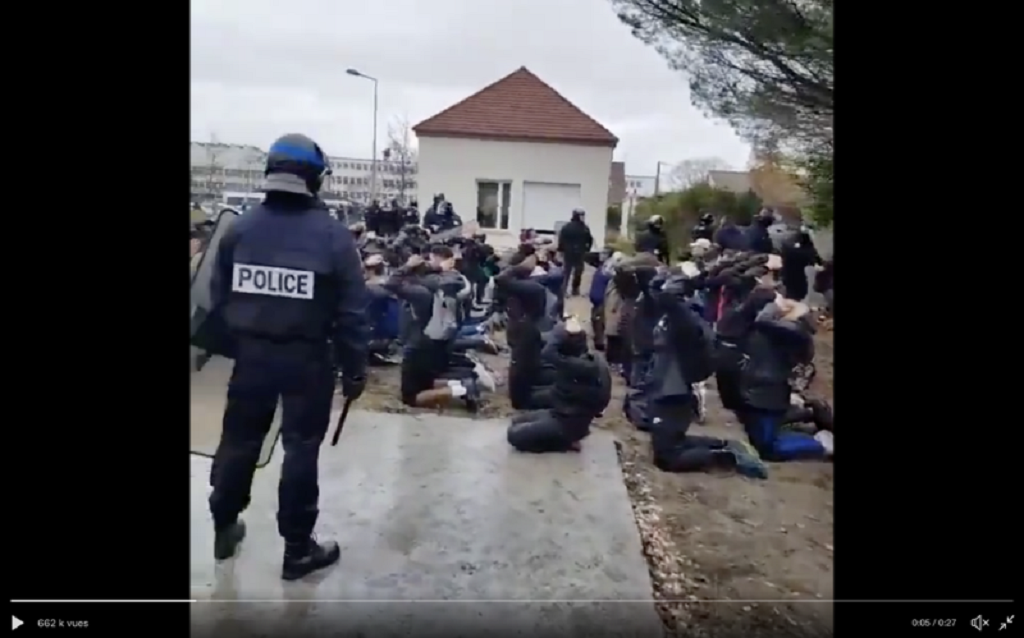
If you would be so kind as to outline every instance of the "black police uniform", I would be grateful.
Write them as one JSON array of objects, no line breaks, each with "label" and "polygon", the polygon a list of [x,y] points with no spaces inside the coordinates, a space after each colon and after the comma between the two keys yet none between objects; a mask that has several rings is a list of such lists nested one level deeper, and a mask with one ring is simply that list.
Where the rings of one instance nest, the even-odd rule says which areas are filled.
[{"label": "black police uniform", "polygon": [[573,211],[571,221],[561,228],[558,235],[558,250],[563,254],[564,262],[563,280],[562,287],[563,297],[571,283],[571,295],[579,296],[585,256],[591,249],[593,245],[593,238],[589,228],[583,220],[584,213],[580,208]]},{"label": "black police uniform", "polygon": [[714,217],[708,213],[701,216],[698,224],[691,230],[691,238],[695,241],[702,239],[712,241],[715,233],[714,224]]},{"label": "black police uniform", "polygon": [[648,252],[653,254],[661,261],[665,263],[669,262],[671,256],[667,238],[661,225],[649,224],[647,228],[644,232],[639,233],[634,243],[634,247],[637,252]]},{"label": "black police uniform", "polygon": [[221,240],[211,291],[214,303],[234,344],[235,365],[228,388],[221,440],[215,457],[210,506],[216,530],[215,555],[219,560],[232,556],[245,531],[237,516],[248,506],[252,479],[262,444],[269,431],[279,399],[283,406],[281,432],[284,453],[279,492],[278,528],[286,543],[283,578],[291,580],[338,561],[337,543],[318,544],[311,538],[318,515],[318,454],[329,425],[335,381],[334,365],[340,366],[346,396],[358,396],[364,387],[369,331],[365,314],[367,295],[359,257],[350,231],[332,217],[313,197],[328,170],[321,150],[305,136],[287,136],[278,141],[269,152],[265,201],[237,220]]}]

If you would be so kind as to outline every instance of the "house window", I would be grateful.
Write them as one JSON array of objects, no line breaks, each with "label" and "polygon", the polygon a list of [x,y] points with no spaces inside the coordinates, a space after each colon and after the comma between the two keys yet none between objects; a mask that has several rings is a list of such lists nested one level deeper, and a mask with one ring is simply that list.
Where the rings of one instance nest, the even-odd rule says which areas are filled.
[{"label": "house window", "polygon": [[477,180],[477,220],[481,228],[486,229],[505,230],[509,229],[509,214],[511,194],[511,181],[502,181]]}]

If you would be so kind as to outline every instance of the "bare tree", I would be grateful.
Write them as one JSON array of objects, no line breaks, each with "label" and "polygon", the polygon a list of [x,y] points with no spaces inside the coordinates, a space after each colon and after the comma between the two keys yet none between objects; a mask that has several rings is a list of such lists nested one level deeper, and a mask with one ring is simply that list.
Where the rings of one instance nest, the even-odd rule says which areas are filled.
[{"label": "bare tree", "polygon": [[708,180],[709,173],[714,170],[726,170],[730,167],[723,159],[715,157],[708,158],[697,158],[680,161],[671,171],[668,176],[670,187],[674,190],[683,190]]},{"label": "bare tree", "polygon": [[392,168],[397,182],[399,199],[403,204],[407,202],[406,193],[414,183],[413,176],[416,172],[417,158],[417,152],[412,143],[412,133],[410,124],[406,117],[400,117],[392,120],[388,127],[388,143],[384,153]]}]

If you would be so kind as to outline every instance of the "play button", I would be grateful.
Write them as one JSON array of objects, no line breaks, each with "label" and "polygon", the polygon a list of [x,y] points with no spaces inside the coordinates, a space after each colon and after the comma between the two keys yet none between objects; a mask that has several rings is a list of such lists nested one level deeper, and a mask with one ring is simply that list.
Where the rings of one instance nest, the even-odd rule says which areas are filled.
[{"label": "play button", "polygon": [[18,628],[24,624],[21,620],[16,617],[12,616],[12,630]]}]

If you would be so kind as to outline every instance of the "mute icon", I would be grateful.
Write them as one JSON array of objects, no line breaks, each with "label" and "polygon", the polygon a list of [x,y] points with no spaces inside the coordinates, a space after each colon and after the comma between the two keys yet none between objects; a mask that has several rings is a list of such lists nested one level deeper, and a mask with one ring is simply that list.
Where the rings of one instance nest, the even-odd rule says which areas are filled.
[{"label": "mute icon", "polygon": [[981,616],[980,615],[970,621],[971,626],[980,632],[985,628],[989,626],[989,621]]}]

